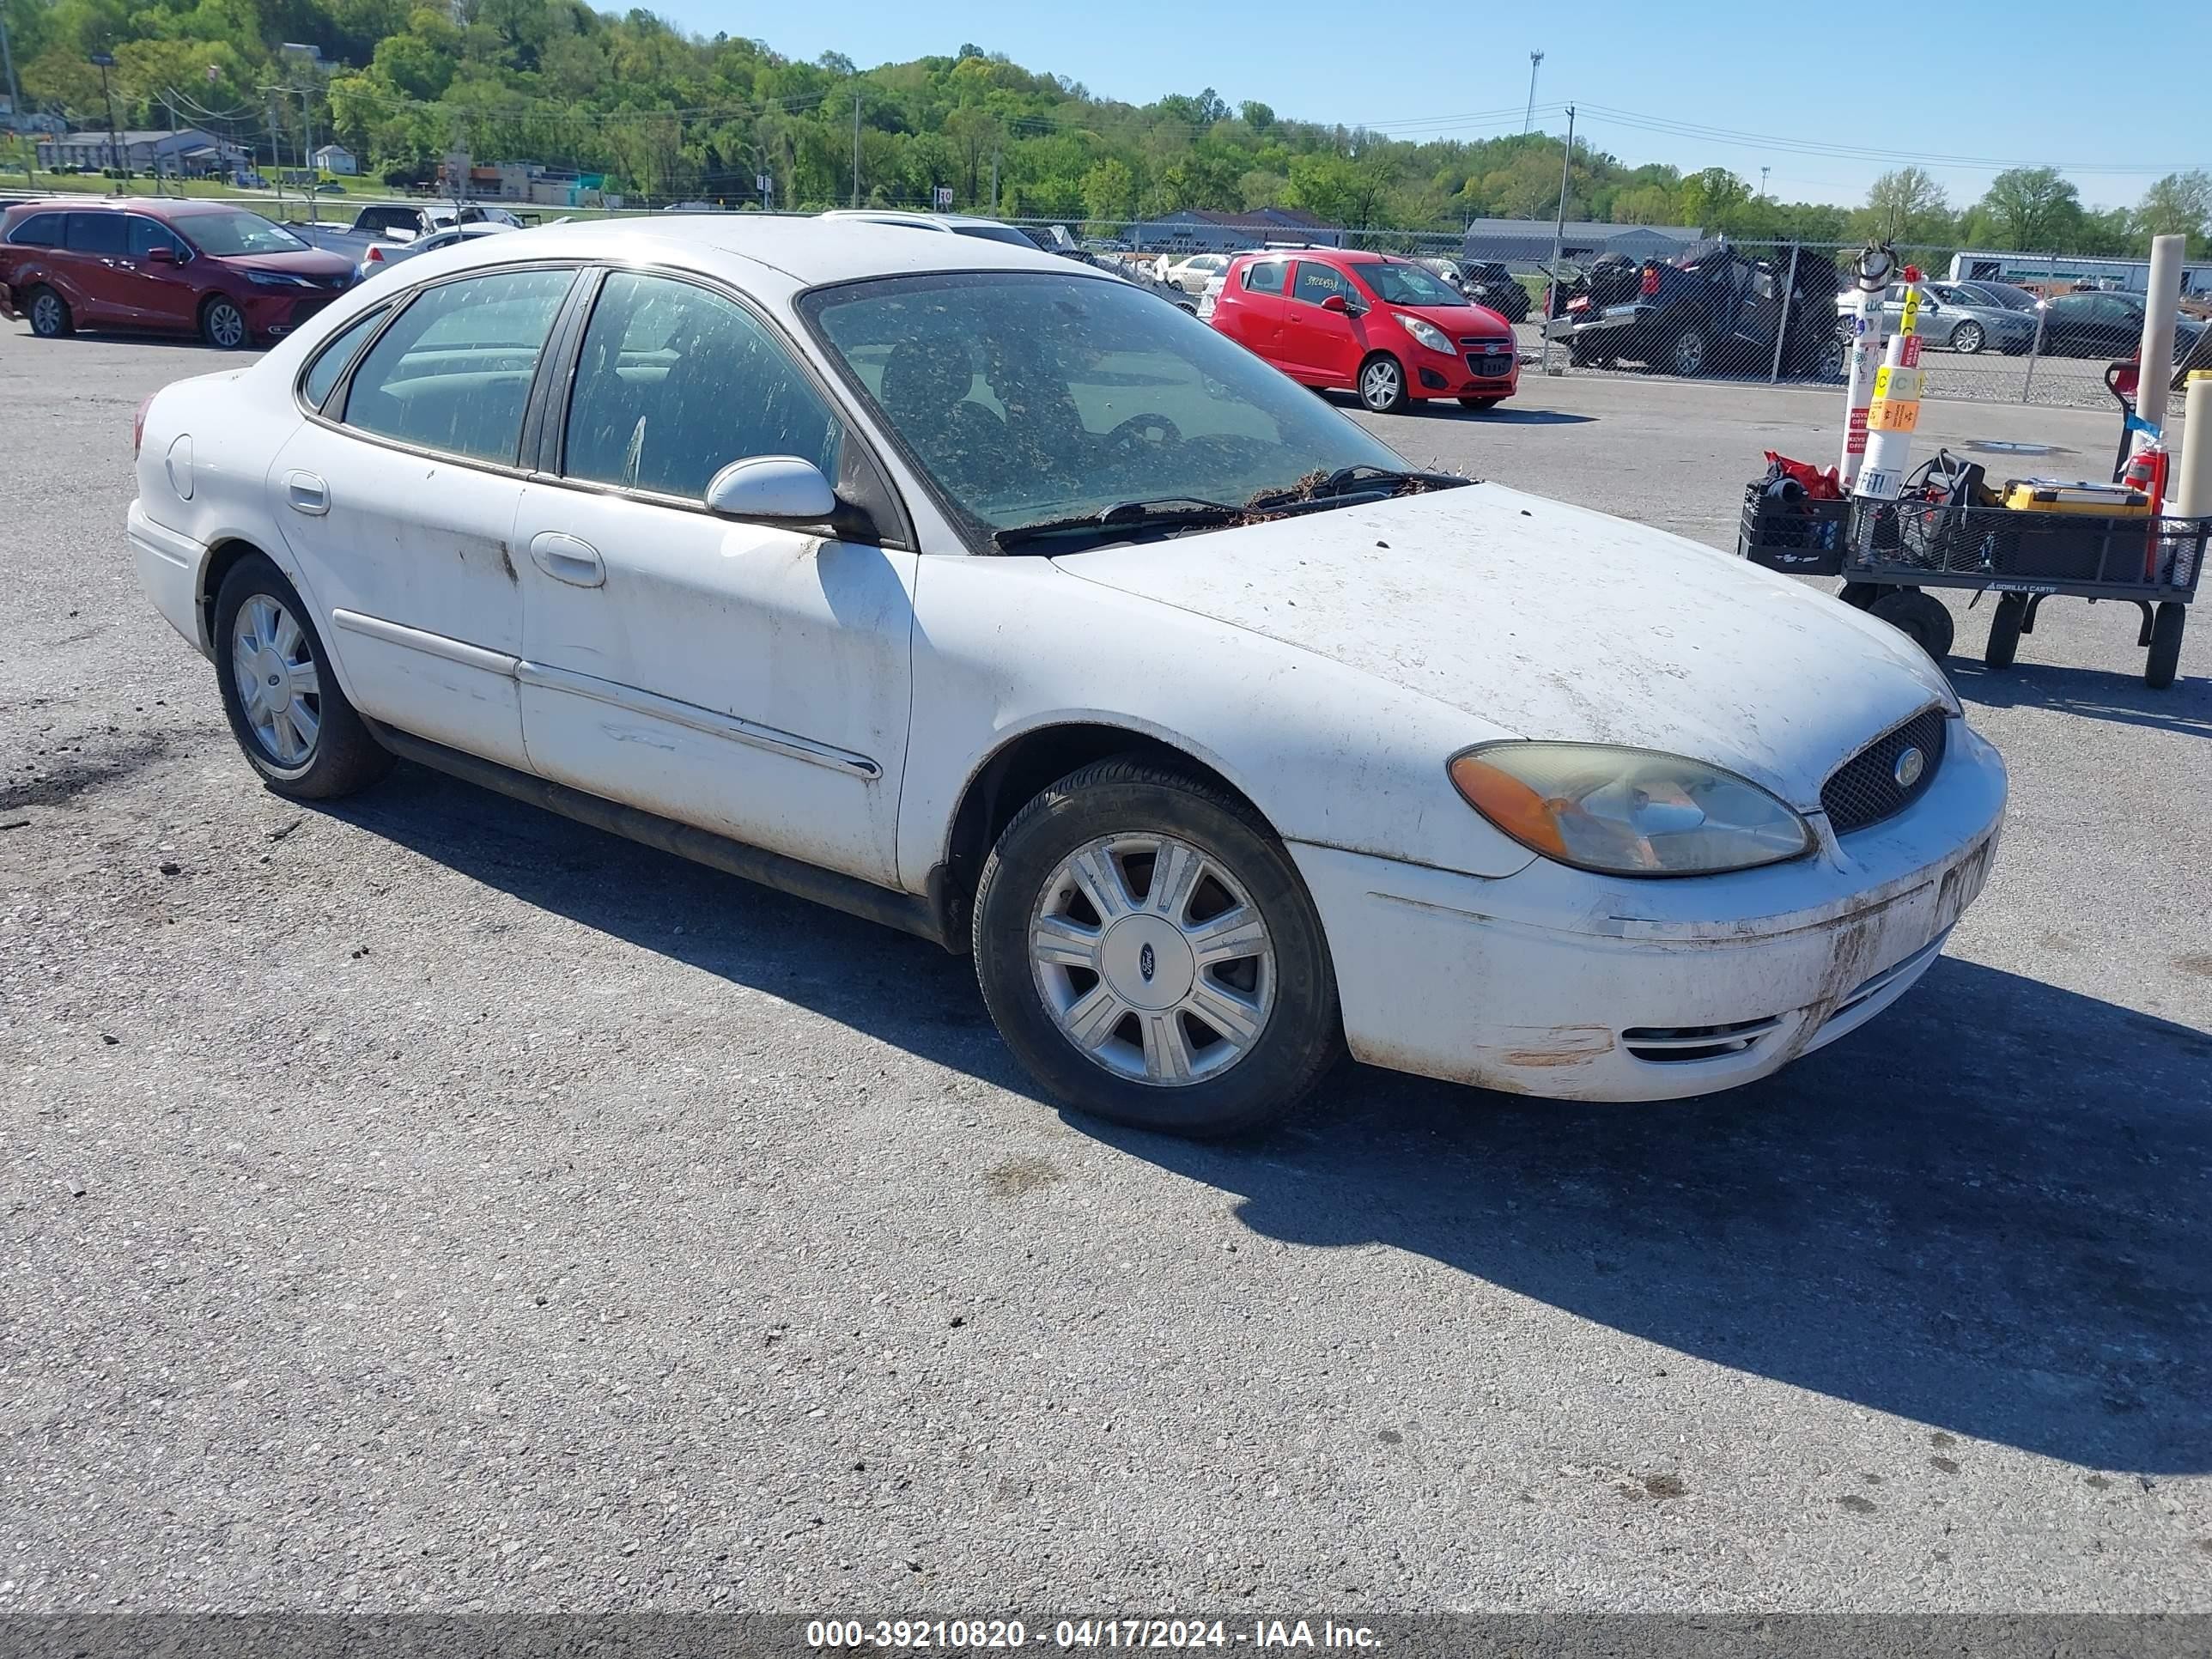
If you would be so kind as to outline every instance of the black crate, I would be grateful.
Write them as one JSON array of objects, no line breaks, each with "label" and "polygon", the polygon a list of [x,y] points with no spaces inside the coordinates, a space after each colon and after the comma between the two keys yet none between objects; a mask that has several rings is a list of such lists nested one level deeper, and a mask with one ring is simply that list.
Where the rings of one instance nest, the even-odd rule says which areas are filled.
[{"label": "black crate", "polygon": [[2211,521],[2039,512],[1905,501],[1893,503],[1858,502],[1847,538],[1848,556],[1838,572],[1852,578],[1907,582],[1923,577],[1938,585],[2138,590],[2142,595],[2189,595],[2197,586]]},{"label": "black crate", "polygon": [[1747,487],[1740,524],[1739,554],[1753,563],[1790,574],[1832,576],[1840,573],[1848,542],[1847,531],[1850,501],[1804,499],[1787,507],[1771,501],[1758,483]]}]

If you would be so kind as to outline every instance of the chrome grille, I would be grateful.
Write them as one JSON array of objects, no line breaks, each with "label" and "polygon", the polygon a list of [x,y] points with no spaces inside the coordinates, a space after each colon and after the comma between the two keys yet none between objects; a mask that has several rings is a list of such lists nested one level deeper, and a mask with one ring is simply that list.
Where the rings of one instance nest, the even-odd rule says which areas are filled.
[{"label": "chrome grille", "polygon": [[[1821,805],[1834,833],[1839,837],[1887,819],[1904,810],[1931,785],[1943,758],[1948,733],[1948,720],[1942,708],[1932,706],[1875,740],[1833,772],[1821,787]],[[1918,749],[1923,762],[1918,775],[1909,785],[1899,782],[1897,769],[1899,760],[1909,749]]]}]

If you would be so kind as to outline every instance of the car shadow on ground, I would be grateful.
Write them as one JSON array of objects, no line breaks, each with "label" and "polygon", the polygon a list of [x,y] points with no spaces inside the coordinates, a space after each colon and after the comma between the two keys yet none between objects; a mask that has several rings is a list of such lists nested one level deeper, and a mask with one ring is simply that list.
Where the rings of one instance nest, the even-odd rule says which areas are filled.
[{"label": "car shadow on ground", "polygon": [[[1131,1156],[1237,1195],[1237,1216],[1256,1233],[1298,1247],[1391,1246],[1684,1354],[1929,1425],[2088,1467],[2162,1474],[2212,1472],[2212,1036],[2017,975],[1947,958],[1895,1010],[1766,1083],[1700,1101],[1633,1107],[1543,1103],[1342,1066],[1292,1124],[1247,1145],[1199,1146],[1067,1116],[1070,1126]],[[529,903],[736,983],[767,991],[922,1058],[1037,1098],[989,1026],[968,963],[933,947],[403,765],[382,788],[326,811]],[[1470,1376],[1487,1337],[1468,1331]]]},{"label": "car shadow on ground", "polygon": [[[2212,738],[2212,678],[2182,677],[2163,691],[2148,688],[2138,672],[2124,674],[2106,670],[2032,662],[2021,657],[2008,669],[1990,671],[1978,659],[1954,653],[1943,665],[1960,700],[1989,708],[2039,707],[2093,719]],[[2124,608],[2131,635],[2135,612],[2131,606]]]}]

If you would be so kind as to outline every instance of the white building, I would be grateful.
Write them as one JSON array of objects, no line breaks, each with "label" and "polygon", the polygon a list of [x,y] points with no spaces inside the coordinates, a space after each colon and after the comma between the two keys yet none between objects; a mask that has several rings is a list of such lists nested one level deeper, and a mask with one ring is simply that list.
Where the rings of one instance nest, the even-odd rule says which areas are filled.
[{"label": "white building", "polygon": [[149,130],[81,130],[40,140],[37,145],[37,165],[45,168],[75,167],[91,170],[113,167],[166,175],[210,176],[251,164],[248,152],[199,129],[171,131]]},{"label": "white building", "polygon": [[312,161],[317,168],[337,175],[353,176],[358,173],[356,160],[353,154],[343,145],[333,143],[322,145],[312,152]]}]

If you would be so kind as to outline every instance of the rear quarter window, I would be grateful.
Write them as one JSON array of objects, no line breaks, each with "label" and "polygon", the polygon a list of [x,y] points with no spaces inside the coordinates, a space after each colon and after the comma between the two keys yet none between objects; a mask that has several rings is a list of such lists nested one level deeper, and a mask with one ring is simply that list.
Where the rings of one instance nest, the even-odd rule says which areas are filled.
[{"label": "rear quarter window", "polygon": [[30,215],[22,219],[9,234],[7,240],[10,246],[52,247],[64,245],[66,216],[58,211]]}]

